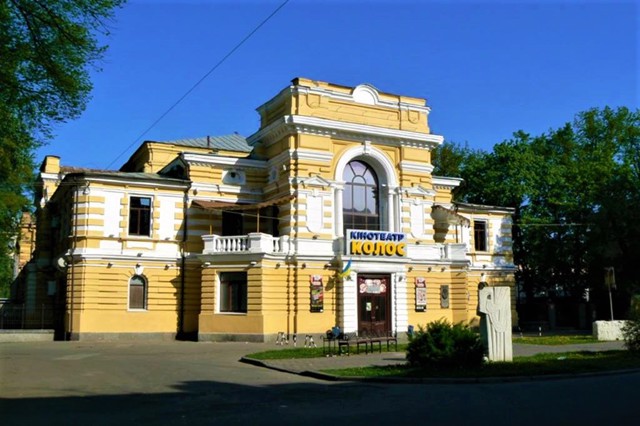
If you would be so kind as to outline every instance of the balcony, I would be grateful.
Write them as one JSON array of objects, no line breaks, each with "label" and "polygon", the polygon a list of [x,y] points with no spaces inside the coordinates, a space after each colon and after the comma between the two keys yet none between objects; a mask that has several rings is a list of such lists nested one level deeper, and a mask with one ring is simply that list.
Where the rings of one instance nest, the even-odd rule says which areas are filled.
[{"label": "balcony", "polygon": [[289,236],[275,237],[271,235],[262,233],[249,233],[248,235],[230,236],[208,235],[202,236],[204,244],[203,254],[221,254],[244,253],[276,253],[285,254],[290,252],[290,240]]},{"label": "balcony", "polygon": [[410,259],[422,261],[464,261],[468,260],[466,255],[467,245],[465,244],[441,244],[443,243],[429,244],[422,243],[420,244],[412,244],[408,246],[408,254]]},{"label": "balcony", "polygon": [[[209,235],[202,236],[204,243],[203,254],[235,254],[248,253],[287,254],[293,254],[294,245],[289,236],[276,237],[263,233],[250,233],[246,235],[229,236]],[[467,244],[423,244],[412,244],[408,246],[408,260],[427,261],[467,261],[467,251]],[[342,239],[319,241],[309,239],[298,241],[299,254],[311,254],[332,256],[338,254],[343,243]]]}]

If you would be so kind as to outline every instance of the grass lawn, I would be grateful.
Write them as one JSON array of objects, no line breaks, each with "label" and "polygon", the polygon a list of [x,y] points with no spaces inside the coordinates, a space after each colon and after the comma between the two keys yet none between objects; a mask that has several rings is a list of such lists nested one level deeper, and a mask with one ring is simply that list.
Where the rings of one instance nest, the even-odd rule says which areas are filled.
[{"label": "grass lawn", "polygon": [[552,335],[550,336],[532,336],[513,338],[513,343],[539,345],[557,345],[580,344],[603,343],[590,335]]},{"label": "grass lawn", "polygon": [[451,369],[445,370],[431,369],[427,370],[414,368],[404,365],[353,368],[334,370],[324,370],[323,372],[338,376],[349,377],[390,377],[413,378],[472,378],[495,377],[533,376],[559,374],[574,374],[634,368],[640,368],[640,356],[627,351],[614,351],[592,352],[585,351],[550,354],[540,354],[529,357],[516,357],[513,362],[509,363],[504,362],[488,363],[477,369]]},{"label": "grass lawn", "polygon": [[[321,347],[316,348],[292,347],[285,348],[255,353],[246,356],[247,357],[260,360],[294,359],[301,358],[313,358],[325,356]],[[513,343],[521,344],[544,345],[563,345],[572,344],[603,343],[589,335],[560,335],[558,336],[530,336],[519,338],[513,338]],[[406,352],[407,344],[398,344],[398,352]],[[381,349],[386,352],[386,347],[384,344]]]},{"label": "grass lawn", "polygon": [[[325,357],[322,347],[314,348],[309,348],[299,347],[295,348],[291,347],[292,348],[286,348],[267,351],[250,354],[245,357],[260,360],[296,359],[305,358],[310,358]],[[406,352],[407,344],[398,344],[397,349],[398,352]],[[387,352],[386,345],[382,345],[382,352]],[[391,350],[395,352],[395,347],[391,346]],[[356,356],[354,352],[352,355]]]}]

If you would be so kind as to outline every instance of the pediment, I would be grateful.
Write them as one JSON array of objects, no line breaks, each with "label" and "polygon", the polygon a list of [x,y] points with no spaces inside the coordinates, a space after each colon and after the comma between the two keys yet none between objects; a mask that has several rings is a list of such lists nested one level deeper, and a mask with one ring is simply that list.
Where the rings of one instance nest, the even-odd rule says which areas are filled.
[{"label": "pediment", "polygon": [[332,182],[320,176],[310,176],[312,177],[305,178],[300,180],[299,182],[302,186],[306,188],[309,187],[328,187],[332,185]]}]

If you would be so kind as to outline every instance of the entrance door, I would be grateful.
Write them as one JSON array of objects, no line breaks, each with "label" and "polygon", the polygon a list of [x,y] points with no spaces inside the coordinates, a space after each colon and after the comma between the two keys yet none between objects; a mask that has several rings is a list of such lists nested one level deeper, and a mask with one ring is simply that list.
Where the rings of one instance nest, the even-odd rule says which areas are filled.
[{"label": "entrance door", "polygon": [[390,288],[390,275],[362,275],[358,274],[358,331],[360,336],[373,336],[390,335],[391,331]]}]

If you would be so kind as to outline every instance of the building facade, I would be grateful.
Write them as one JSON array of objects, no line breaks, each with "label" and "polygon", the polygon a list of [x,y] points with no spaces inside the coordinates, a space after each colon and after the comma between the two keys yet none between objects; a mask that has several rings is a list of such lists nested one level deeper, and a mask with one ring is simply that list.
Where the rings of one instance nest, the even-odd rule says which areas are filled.
[{"label": "building facade", "polygon": [[514,286],[511,240],[511,209],[452,202],[452,191],[462,183],[458,178],[433,176],[429,153],[444,139],[430,132],[425,99],[386,94],[365,83],[353,88],[299,78],[258,109],[261,120],[260,130],[247,138],[237,135],[168,141],[145,141],[118,172],[62,167],[59,157],[49,156],[42,163],[37,201],[37,239],[31,268],[22,287],[35,304],[48,303],[61,306],[60,334],[73,339],[196,337],[200,340],[274,340],[279,333],[318,336],[337,324],[345,332],[404,335],[408,328],[442,318],[454,322],[475,320],[478,284]]}]

